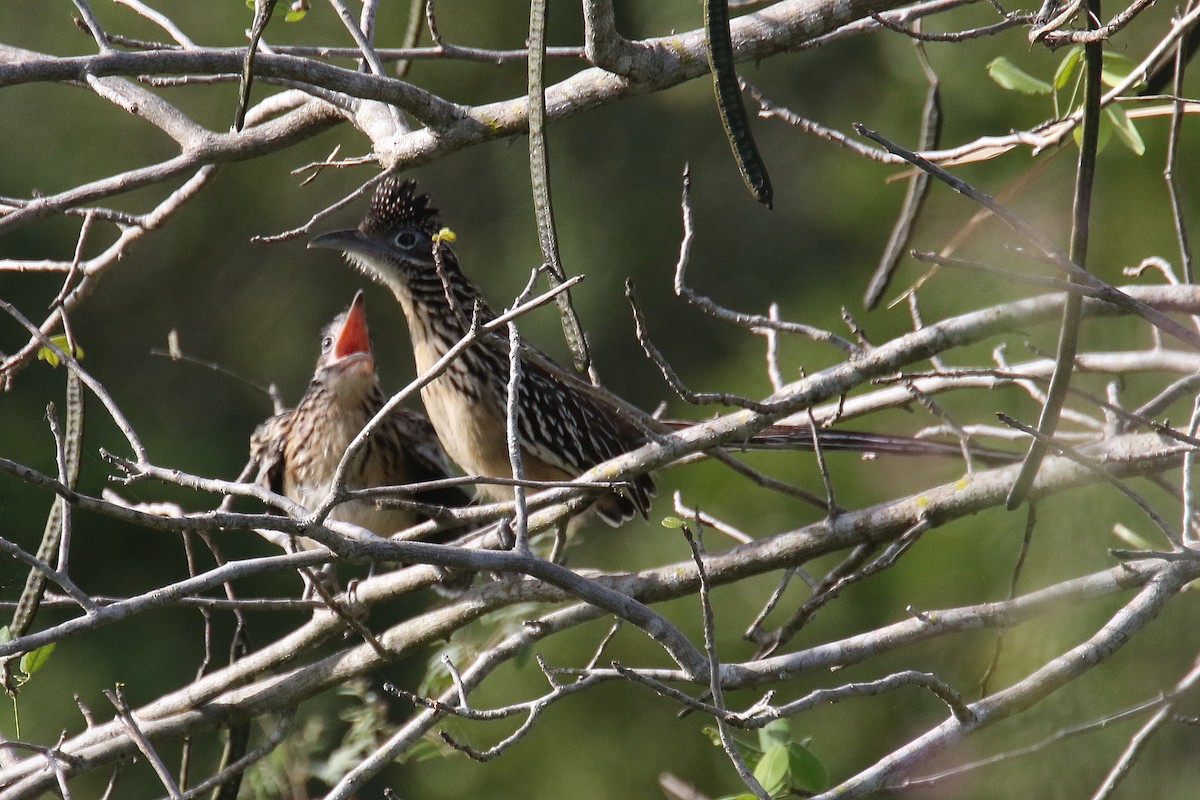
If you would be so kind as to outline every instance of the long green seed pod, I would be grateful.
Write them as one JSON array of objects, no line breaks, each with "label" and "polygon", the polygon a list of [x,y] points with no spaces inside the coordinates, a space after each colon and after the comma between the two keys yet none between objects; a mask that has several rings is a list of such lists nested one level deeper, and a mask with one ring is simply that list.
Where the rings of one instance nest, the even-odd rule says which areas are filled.
[{"label": "long green seed pod", "polygon": [[727,0],[704,0],[706,49],[713,78],[715,94],[723,126],[744,181],[756,200],[772,208],[773,192],[767,171],[750,129],[749,118],[742,99],[740,86],[736,72],[730,31]]}]

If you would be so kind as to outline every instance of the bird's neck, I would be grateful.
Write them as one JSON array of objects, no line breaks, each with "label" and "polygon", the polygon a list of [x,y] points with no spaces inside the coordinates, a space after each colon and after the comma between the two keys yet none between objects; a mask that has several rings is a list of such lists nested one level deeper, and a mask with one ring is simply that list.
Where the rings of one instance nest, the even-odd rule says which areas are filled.
[{"label": "bird's neck", "polygon": [[468,333],[474,317],[480,325],[490,321],[496,317],[483,299],[478,289],[456,268],[450,267],[439,273],[430,270],[406,275],[403,290],[396,293],[407,320],[419,371],[424,371]]}]

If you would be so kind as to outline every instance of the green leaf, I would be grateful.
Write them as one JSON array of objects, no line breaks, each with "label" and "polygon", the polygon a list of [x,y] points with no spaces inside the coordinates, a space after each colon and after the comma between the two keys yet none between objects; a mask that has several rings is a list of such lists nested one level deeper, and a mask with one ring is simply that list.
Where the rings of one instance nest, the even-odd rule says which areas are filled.
[{"label": "green leaf", "polygon": [[0,627],[0,644],[6,643],[12,641],[13,638],[10,629],[8,625],[4,625],[3,627]]},{"label": "green leaf", "polygon": [[1111,121],[1113,130],[1121,142],[1137,156],[1142,156],[1145,152],[1145,144],[1134,124],[1120,105],[1114,103],[1105,107],[1106,118]]},{"label": "green leaf", "polygon": [[[748,741],[742,732],[735,731],[731,731],[730,734],[735,744],[744,751],[748,763],[753,762],[760,756],[762,752],[754,742]],[[717,747],[723,747],[718,727],[713,726],[703,726],[702,733],[709,738],[712,744]]]},{"label": "green leaf", "polygon": [[1030,95],[1049,95],[1053,90],[1052,85],[1030,75],[1019,68],[1006,58],[1002,56],[990,62],[987,66],[987,70],[991,78],[1004,89]]},{"label": "green leaf", "polygon": [[532,642],[530,641],[518,648],[512,658],[513,665],[519,668],[523,668],[529,664],[535,652],[536,652]]},{"label": "green leaf", "polygon": [[[77,359],[82,359],[84,355],[83,347],[77,345],[73,352],[68,345],[68,339],[64,334],[48,337],[52,343],[61,350],[68,353]],[[53,367],[57,367],[60,362],[59,356],[50,347],[41,347],[37,352],[37,358],[45,361]]]},{"label": "green leaf", "polygon": [[685,527],[686,523],[677,517],[673,516],[667,516],[662,519],[661,523],[662,527],[670,529],[681,529]]},{"label": "green leaf", "polygon": [[792,739],[790,722],[785,719],[778,719],[772,721],[758,731],[760,749],[765,753],[775,746],[782,745],[786,746]]},{"label": "green leaf", "polygon": [[[1122,53],[1105,51],[1103,54],[1101,80],[1107,86],[1114,87],[1127,79],[1137,65],[1137,62]],[[1143,78],[1130,87],[1129,91],[1134,94],[1138,93],[1147,84]]]},{"label": "green leaf", "polygon": [[829,784],[828,772],[824,764],[803,745],[798,742],[790,742],[787,748],[789,760],[790,788],[804,790],[814,793],[823,791]]},{"label": "green leaf", "polygon": [[[1101,117],[1097,145],[1097,154],[1103,151],[1111,139],[1114,126],[1107,114]],[[1082,146],[1082,125],[1077,125],[1073,132],[1073,137],[1077,146]]]},{"label": "green leaf", "polygon": [[46,664],[55,649],[55,643],[52,642],[25,654],[21,658],[19,664],[20,669],[27,675],[32,676],[35,672]]},{"label": "green leaf", "polygon": [[1056,70],[1053,82],[1053,89],[1058,90],[1065,88],[1073,78],[1083,61],[1084,51],[1083,46],[1077,45],[1068,49]]},{"label": "green leaf", "polygon": [[401,762],[408,764],[413,764],[436,759],[445,759],[447,755],[435,742],[428,738],[422,738],[413,743],[401,756]]},{"label": "green leaf", "polygon": [[754,776],[771,797],[780,796],[786,789],[790,788],[789,773],[790,766],[789,749],[786,745],[776,745],[767,750],[754,771]]},{"label": "green leaf", "polygon": [[307,3],[293,3],[285,15],[285,23],[297,22],[305,18],[309,10]]}]

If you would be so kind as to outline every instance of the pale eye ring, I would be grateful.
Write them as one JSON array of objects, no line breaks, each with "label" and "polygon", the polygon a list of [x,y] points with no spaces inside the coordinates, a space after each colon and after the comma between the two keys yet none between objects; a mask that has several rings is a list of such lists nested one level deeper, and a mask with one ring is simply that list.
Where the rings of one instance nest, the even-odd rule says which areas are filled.
[{"label": "pale eye ring", "polygon": [[328,352],[332,347],[334,343],[334,336],[328,335],[322,338],[321,345],[322,352]]},{"label": "pale eye ring", "polygon": [[414,248],[418,241],[418,237],[416,233],[408,229],[397,234],[394,240],[397,246],[405,250],[410,250]]}]

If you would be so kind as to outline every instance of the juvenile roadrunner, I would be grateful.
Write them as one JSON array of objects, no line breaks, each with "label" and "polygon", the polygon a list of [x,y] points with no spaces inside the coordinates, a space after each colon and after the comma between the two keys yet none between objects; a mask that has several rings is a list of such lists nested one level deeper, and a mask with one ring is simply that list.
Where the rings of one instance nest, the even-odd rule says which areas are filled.
[{"label": "juvenile roadrunner", "polygon": [[[363,294],[358,292],[349,308],[323,330],[320,355],[309,388],[295,408],[273,416],[258,426],[251,438],[251,458],[258,466],[258,482],[308,508],[315,509],[326,499],[337,467],[348,445],[387,401],[379,386],[368,334]],[[399,408],[392,411],[347,468],[347,488],[399,485],[447,478],[451,474],[449,462],[428,419],[418,413]],[[380,506],[371,500],[359,499],[337,505],[328,516],[330,520],[351,522],[384,537],[428,519],[426,515],[408,508]],[[414,501],[445,506],[465,506],[471,499],[458,488],[445,488],[416,493]]]},{"label": "juvenile roadrunner", "polygon": [[[328,232],[313,238],[308,247],[340,250],[362,273],[392,289],[407,320],[418,373],[424,373],[467,333],[474,313],[482,324],[496,318],[476,288],[462,273],[453,250],[433,239],[442,225],[427,195],[416,195],[414,182],[388,177],[379,184],[366,215],[358,228]],[[557,375],[544,365],[550,358],[524,343],[518,398],[518,432],[526,478],[537,480],[570,480],[598,464],[643,445],[648,435],[617,408],[560,371]],[[497,477],[512,475],[507,445],[506,411],[509,371],[509,343],[500,335],[484,336],[421,390],[431,422],[450,457],[469,474]],[[822,430],[818,434],[823,448],[900,453],[911,455],[960,455],[962,450],[956,445],[898,436]],[[616,526],[638,513],[646,516],[655,485],[649,476],[640,474],[621,490],[603,494],[594,506],[601,519]],[[744,443],[749,448],[812,448],[811,432],[805,427],[774,426]],[[511,487],[489,485],[485,491],[501,500],[513,497]],[[1008,454],[976,451],[1006,461]],[[663,429],[689,423],[665,423]]]}]

